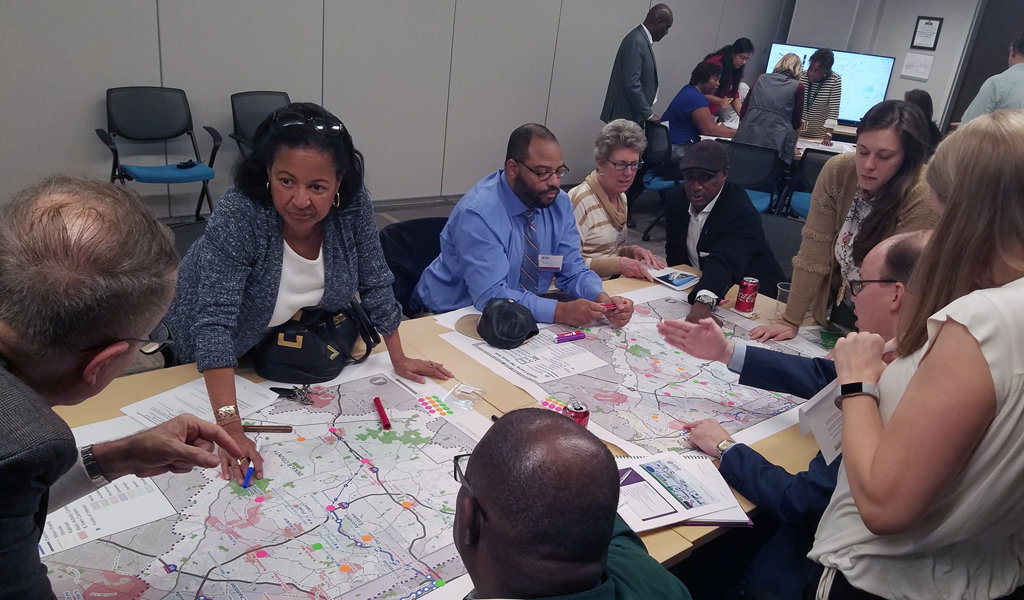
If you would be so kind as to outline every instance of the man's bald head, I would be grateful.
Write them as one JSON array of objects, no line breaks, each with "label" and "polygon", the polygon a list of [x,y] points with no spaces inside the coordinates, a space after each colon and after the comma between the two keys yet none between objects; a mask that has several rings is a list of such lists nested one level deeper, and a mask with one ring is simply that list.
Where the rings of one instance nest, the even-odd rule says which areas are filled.
[{"label": "man's bald head", "polygon": [[914,268],[926,246],[931,234],[930,229],[899,234],[884,240],[871,249],[865,257],[860,268],[861,290],[852,298],[857,319],[856,324],[860,331],[876,333],[890,340],[895,334],[898,317],[904,301],[908,283]]},{"label": "man's bald head", "polygon": [[661,40],[667,33],[673,22],[673,13],[668,5],[662,3],[652,6],[648,13],[643,24],[651,34],[652,39],[656,42]]},{"label": "man's bald head", "polygon": [[[507,597],[576,593],[596,584],[604,567],[615,518],[619,490],[615,460],[601,441],[569,418],[544,409],[522,409],[503,416],[480,441],[469,460],[465,474],[476,504],[458,503],[456,542],[478,589],[488,584],[483,580],[493,576]],[[479,539],[465,538],[465,507],[478,506],[487,526],[480,526]],[[502,566],[498,570],[487,569],[486,564]]]}]

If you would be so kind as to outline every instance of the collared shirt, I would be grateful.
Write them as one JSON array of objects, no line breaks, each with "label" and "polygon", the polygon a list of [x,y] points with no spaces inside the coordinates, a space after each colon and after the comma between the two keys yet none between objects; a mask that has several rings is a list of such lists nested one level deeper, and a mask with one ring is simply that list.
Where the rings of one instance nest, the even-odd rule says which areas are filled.
[{"label": "collared shirt", "polygon": [[[651,48],[652,53],[653,55],[653,45],[654,41],[652,35],[645,25],[641,24],[641,27],[646,37]],[[656,87],[654,99],[651,103],[652,108],[657,101],[658,97],[658,88]]]},{"label": "collared shirt", "polygon": [[[441,234],[441,253],[424,272],[414,291],[413,301],[434,312],[446,312],[472,305],[481,311],[490,299],[497,297],[514,299],[529,308],[538,322],[553,323],[556,301],[540,297],[519,287],[520,271],[524,254],[523,245],[526,207],[510,188],[502,169],[480,181],[458,202]],[[580,251],[580,239],[571,203],[565,191],[560,191],[551,207],[536,210],[534,220],[540,255],[559,255],[563,257],[562,269],[557,272],[543,270],[539,272],[538,290],[548,290],[553,280],[563,292],[573,297],[594,300],[603,292],[601,278],[586,266]]]},{"label": "collared shirt", "polygon": [[697,246],[702,231],[707,219],[717,202],[721,194],[721,189],[713,200],[698,214],[694,212],[694,208],[691,202],[689,209],[690,217],[687,236],[687,251],[691,266],[700,270],[699,254],[697,250]]},{"label": "collared shirt", "polygon": [[1024,109],[1024,63],[1018,63],[1001,73],[991,77],[983,83],[977,95],[965,112],[961,120],[961,124],[965,124],[976,117],[1002,109]]}]

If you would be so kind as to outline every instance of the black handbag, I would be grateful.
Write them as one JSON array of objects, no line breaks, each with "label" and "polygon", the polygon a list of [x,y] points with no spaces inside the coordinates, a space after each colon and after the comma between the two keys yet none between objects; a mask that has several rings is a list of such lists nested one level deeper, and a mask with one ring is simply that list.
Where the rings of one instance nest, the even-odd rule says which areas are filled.
[{"label": "black handbag", "polygon": [[[312,308],[300,310],[288,321],[272,329],[267,336],[250,354],[254,369],[259,376],[272,381],[296,384],[309,384],[326,382],[337,377],[346,365],[365,361],[380,342],[381,338],[357,300],[353,300],[348,306],[336,312]],[[357,359],[352,356],[353,347],[360,338],[366,346],[366,352]]]}]

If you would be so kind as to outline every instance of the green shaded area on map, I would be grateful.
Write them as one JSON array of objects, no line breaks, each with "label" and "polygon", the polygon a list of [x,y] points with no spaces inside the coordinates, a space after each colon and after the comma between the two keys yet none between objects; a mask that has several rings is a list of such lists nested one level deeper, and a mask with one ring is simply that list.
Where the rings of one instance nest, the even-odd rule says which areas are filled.
[{"label": "green shaded area on map", "polygon": [[652,353],[650,350],[639,345],[633,345],[628,348],[627,352],[639,358],[645,358],[650,357]]},{"label": "green shaded area on map", "polygon": [[389,444],[397,442],[401,444],[412,445],[418,445],[430,443],[431,439],[423,437],[416,431],[412,429],[407,430],[400,435],[393,429],[389,431],[384,431],[382,427],[380,428],[368,430],[364,433],[356,435],[356,438],[361,441],[365,441],[370,438],[372,438],[382,443]]},{"label": "green shaded area on map", "polygon": [[[252,496],[249,490],[243,488],[234,481],[230,481],[229,484],[230,491],[237,496],[244,498]],[[274,479],[268,478],[258,480],[254,478],[250,483],[250,488],[255,487],[265,494],[269,483]]]}]

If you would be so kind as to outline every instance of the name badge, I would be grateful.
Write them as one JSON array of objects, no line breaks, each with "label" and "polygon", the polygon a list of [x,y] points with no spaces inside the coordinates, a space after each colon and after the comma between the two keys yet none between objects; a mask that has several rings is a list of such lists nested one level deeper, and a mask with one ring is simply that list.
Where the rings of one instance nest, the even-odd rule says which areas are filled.
[{"label": "name badge", "polygon": [[553,271],[561,271],[563,260],[563,256],[559,255],[544,255],[542,254],[538,256],[538,266],[540,270]]},{"label": "name badge", "polygon": [[619,248],[625,246],[627,231],[625,225],[622,230],[617,233],[616,240],[616,246]]}]

